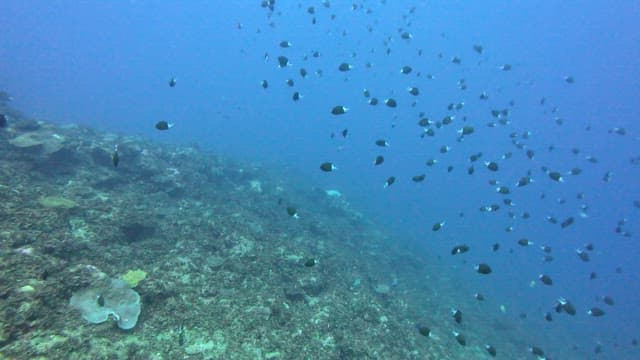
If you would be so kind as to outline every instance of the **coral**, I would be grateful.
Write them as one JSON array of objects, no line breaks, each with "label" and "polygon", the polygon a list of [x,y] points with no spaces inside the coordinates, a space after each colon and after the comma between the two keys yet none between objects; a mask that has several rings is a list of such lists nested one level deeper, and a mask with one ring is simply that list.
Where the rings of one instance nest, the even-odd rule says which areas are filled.
[{"label": "coral", "polygon": [[138,284],[146,278],[147,274],[146,272],[140,269],[135,269],[137,270],[130,270],[126,273],[121,276],[122,281],[123,280],[132,288],[136,287]]}]

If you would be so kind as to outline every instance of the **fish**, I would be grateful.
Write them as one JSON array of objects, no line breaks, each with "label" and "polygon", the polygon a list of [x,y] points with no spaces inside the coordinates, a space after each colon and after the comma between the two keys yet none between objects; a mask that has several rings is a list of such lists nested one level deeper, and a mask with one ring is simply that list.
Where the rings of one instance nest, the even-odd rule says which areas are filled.
[{"label": "fish", "polygon": [[486,275],[491,273],[492,271],[491,267],[488,264],[484,263],[480,263],[475,266],[475,269],[478,273]]},{"label": "fish", "polygon": [[539,277],[539,279],[543,284],[551,286],[553,283],[553,282],[550,276],[544,274],[540,274]]},{"label": "fish", "polygon": [[7,115],[5,114],[0,114],[0,128],[5,128],[8,126],[9,120]]},{"label": "fish", "polygon": [[379,139],[375,141],[375,144],[380,147],[388,147],[391,145],[384,139]]},{"label": "fish", "polygon": [[425,179],[426,175],[424,174],[419,174],[421,175],[416,175],[412,177],[412,181],[415,182],[421,182]]},{"label": "fish", "polygon": [[261,83],[261,85],[263,89],[267,89],[269,86],[269,84],[267,80],[262,80]]},{"label": "fish", "polygon": [[605,313],[603,309],[597,307],[593,307],[587,311],[587,314],[593,317],[599,317],[605,315]]},{"label": "fish", "polygon": [[424,325],[417,325],[418,330],[421,335],[426,337],[430,337],[431,330],[430,329],[430,328]]},{"label": "fish", "polygon": [[490,356],[495,357],[497,354],[496,348],[491,345],[487,344],[485,345],[485,349]]},{"label": "fish", "polygon": [[294,218],[297,219],[299,218],[299,215],[296,208],[292,206],[290,206],[286,208],[287,212],[287,213],[289,216]]},{"label": "fish", "polygon": [[533,245],[534,243],[526,238],[520,238],[517,243],[521,246],[526,246]]},{"label": "fish", "polygon": [[544,358],[544,352],[540,347],[534,346],[530,346],[528,349],[530,353],[539,357],[540,358]]},{"label": "fish", "polygon": [[278,66],[281,68],[283,68],[291,65],[288,58],[285,56],[279,56],[278,59]]},{"label": "fish", "polygon": [[487,161],[485,164],[486,168],[491,171],[498,171],[499,167],[497,163],[492,161],[491,162]]},{"label": "fish", "polygon": [[175,124],[169,123],[166,121],[160,121],[156,123],[155,128],[159,130],[163,131],[171,129],[174,125]]},{"label": "fish", "polygon": [[408,66],[403,66],[400,70],[401,73],[404,74],[408,74],[412,72],[412,67]]},{"label": "fish", "polygon": [[576,249],[576,252],[579,258],[584,262],[589,262],[590,258],[589,254],[585,251],[581,249]]},{"label": "fish", "polygon": [[169,80],[168,85],[171,87],[175,87],[176,83],[177,83],[177,79],[174,77],[173,77]]},{"label": "fish", "polygon": [[612,306],[614,305],[614,301],[612,297],[608,296],[605,296],[602,298],[604,303],[610,306]]},{"label": "fish", "polygon": [[349,110],[350,109],[346,107],[341,105],[337,105],[333,107],[331,111],[331,114],[336,115],[342,115],[348,112]]},{"label": "fish", "polygon": [[470,249],[468,245],[464,244],[460,245],[458,245],[453,247],[451,251],[451,254],[454,255],[461,254],[466,252]]},{"label": "fish", "polygon": [[325,162],[320,165],[320,169],[325,172],[331,172],[338,169],[337,168],[332,162]]},{"label": "fish", "polygon": [[345,72],[349,71],[354,67],[351,64],[347,63],[342,63],[338,66],[338,70],[341,72]]},{"label": "fish", "polygon": [[452,316],[456,322],[456,323],[460,324],[462,321],[462,314],[460,310],[453,308],[450,309]]},{"label": "fish", "polygon": [[392,98],[389,98],[384,100],[385,105],[386,105],[391,108],[393,108],[397,107],[397,102],[396,100]]},{"label": "fish", "polygon": [[280,42],[279,45],[282,48],[290,48],[292,45],[292,43],[286,40],[284,40]]},{"label": "fish", "polygon": [[117,143],[114,147],[114,150],[112,154],[112,163],[114,167],[118,167],[119,161],[118,145]]},{"label": "fish", "polygon": [[390,186],[395,183],[396,178],[394,176],[390,176],[385,182],[383,186],[385,188],[386,188]]},{"label": "fish", "polygon": [[293,93],[292,98],[293,101],[298,101],[303,97],[300,93],[296,91],[296,92]]},{"label": "fish", "polygon": [[454,330],[452,333],[456,340],[461,346],[465,346],[466,344],[466,339],[464,335]]},{"label": "fish", "polygon": [[380,155],[379,156],[378,155],[374,161],[374,165],[379,165],[383,163],[384,161],[384,157]]},{"label": "fish", "polygon": [[432,231],[440,231],[445,224],[445,222],[443,221],[435,223],[432,227]]},{"label": "fish", "polygon": [[485,298],[484,297],[481,293],[475,293],[474,296],[478,301],[484,301]]},{"label": "fish", "polygon": [[576,314],[576,310],[574,305],[568,300],[566,298],[560,297],[557,301],[556,305],[555,310],[559,313],[563,311],[570,315],[574,316]]},{"label": "fish", "polygon": [[373,97],[368,100],[368,104],[372,106],[376,106],[379,102],[379,100],[375,97]]},{"label": "fish", "polygon": [[315,266],[318,262],[318,260],[314,258],[309,258],[304,262],[304,266],[307,267],[311,267]]}]

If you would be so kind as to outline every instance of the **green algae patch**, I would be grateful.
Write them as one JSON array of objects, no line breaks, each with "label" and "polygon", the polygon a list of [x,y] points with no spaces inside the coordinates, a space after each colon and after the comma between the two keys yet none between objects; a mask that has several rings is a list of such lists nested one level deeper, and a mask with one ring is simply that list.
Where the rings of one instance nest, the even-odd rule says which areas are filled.
[{"label": "green algae patch", "polygon": [[77,207],[79,205],[75,201],[61,197],[55,196],[44,196],[39,198],[39,202],[42,206],[47,208],[62,209],[69,209]]},{"label": "green algae patch", "polygon": [[135,269],[137,270],[129,270],[128,272],[121,276],[121,279],[128,283],[128,285],[132,288],[136,287],[138,284],[146,278],[147,274],[146,272],[140,269]]}]

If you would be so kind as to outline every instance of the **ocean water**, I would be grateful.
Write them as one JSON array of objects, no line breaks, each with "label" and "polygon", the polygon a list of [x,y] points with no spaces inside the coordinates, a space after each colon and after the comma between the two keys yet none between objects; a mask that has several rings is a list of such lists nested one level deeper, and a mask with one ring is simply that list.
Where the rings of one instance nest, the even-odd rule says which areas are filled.
[{"label": "ocean water", "polygon": [[[638,245],[640,201],[639,175],[640,137],[637,105],[640,100],[640,37],[638,27],[640,5],[633,2],[372,1],[276,1],[272,11],[257,1],[128,2],[70,1],[3,1],[0,5],[0,88],[12,94],[12,105],[34,117],[64,124],[77,123],[120,134],[137,135],[162,143],[195,144],[208,151],[266,166],[276,174],[314,188],[338,190],[354,209],[429,262],[430,276],[446,284],[438,293],[439,303],[464,310],[466,331],[485,335],[497,346],[502,334],[513,331],[521,334],[521,358],[535,358],[526,348],[533,345],[543,348],[550,358],[640,359],[640,349],[635,344],[640,330]],[[438,123],[446,116],[456,116],[450,125],[430,125],[436,135],[422,137],[421,116]],[[574,317],[554,310],[560,296],[570,300],[578,310]],[[400,283],[420,283],[409,266],[397,275]],[[491,275],[480,275],[473,269],[478,262],[492,265]],[[589,262],[582,261],[575,252],[593,244]],[[452,246],[468,244],[470,252],[451,256]],[[157,131],[154,126],[160,119],[175,125],[168,131]],[[331,115],[331,109],[339,104],[350,109],[345,115]],[[553,261],[544,262],[542,245],[551,246]],[[364,88],[381,101],[376,107],[368,104]],[[546,286],[538,280],[539,273],[552,276],[553,286]],[[458,130],[469,125],[476,131],[460,140]],[[593,306],[605,310],[605,316],[595,317],[586,314]],[[518,179],[529,174],[534,183],[517,188]],[[338,170],[321,172],[322,162],[333,162]],[[488,171],[484,161],[497,161],[499,171]],[[291,66],[278,67],[278,56],[287,56]],[[341,62],[354,65],[348,73],[337,70]],[[551,180],[549,172],[561,172],[564,182]],[[496,186],[509,186],[511,194],[497,194]],[[494,203],[501,207],[497,212],[479,210]],[[398,101],[395,109],[383,104],[388,97]],[[410,177],[425,173],[425,181],[416,184]],[[534,243],[524,248],[516,242],[524,237]],[[480,291],[487,299],[480,304],[472,295]],[[385,156],[383,165],[372,165],[377,155]],[[419,87],[419,96],[408,94],[407,87]],[[507,114],[496,118],[490,111],[505,109]],[[575,223],[563,228],[559,225],[571,216]],[[377,139],[385,139],[391,146],[376,147]],[[613,307],[603,302],[603,295],[615,299]],[[382,186],[391,175],[397,180],[389,187]],[[407,75],[399,71],[407,64],[414,70]],[[468,157],[481,151],[482,156],[474,163]],[[303,96],[298,102],[291,99],[295,90]],[[463,104],[461,109],[448,110],[449,104]],[[445,222],[439,232],[431,229],[438,222]],[[553,313],[552,323],[543,319],[546,312]],[[430,158],[438,161],[433,167],[425,164]],[[283,40],[292,43],[287,49],[279,45]],[[574,167],[582,171],[577,175],[568,174]],[[176,87],[167,85],[175,77]],[[531,160],[525,152],[536,152]]]}]

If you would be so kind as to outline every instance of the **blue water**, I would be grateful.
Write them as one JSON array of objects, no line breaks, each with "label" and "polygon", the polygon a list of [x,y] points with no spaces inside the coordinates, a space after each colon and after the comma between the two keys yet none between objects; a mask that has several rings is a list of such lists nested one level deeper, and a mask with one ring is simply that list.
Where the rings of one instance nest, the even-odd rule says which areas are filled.
[{"label": "blue water", "polygon": [[[41,2],[3,1],[0,5],[0,88],[12,93],[14,106],[37,118],[64,123],[79,123],[123,134],[140,134],[161,142],[198,143],[202,148],[237,158],[270,164],[284,175],[327,189],[339,189],[350,203],[408,245],[417,247],[428,257],[440,260],[439,276],[448,276],[462,288],[485,293],[491,310],[518,323],[523,312],[532,337],[523,342],[537,344],[551,353],[576,346],[589,356],[616,359],[640,357],[640,349],[630,344],[640,331],[637,237],[640,231],[634,200],[640,200],[639,167],[628,160],[640,154],[638,111],[640,88],[640,5],[634,2],[584,1],[545,2],[461,1],[359,1],[354,11],[351,2],[334,1],[328,9],[319,1],[278,1],[272,14],[257,1],[126,2],[70,1]],[[421,110],[434,121],[455,114],[454,123],[436,131],[435,137],[423,137],[417,124]],[[507,207],[489,182],[492,178],[511,188],[515,206]],[[579,311],[574,317],[552,311],[557,297],[568,297]],[[490,129],[491,110],[509,108],[511,124]],[[579,176],[564,175],[565,183],[554,182],[541,170],[542,166],[565,173],[575,166],[584,170]],[[581,262],[574,252],[588,242],[594,245],[590,263]],[[544,220],[548,216],[577,219],[565,230]],[[487,261],[493,268],[493,274],[483,278],[472,269],[474,264]],[[537,155],[531,160],[512,144],[511,133]],[[541,272],[553,276],[554,286],[529,285]],[[469,123],[477,131],[458,143],[456,130]],[[451,247],[465,242],[472,248],[468,254],[451,257]],[[530,169],[535,182],[521,189],[513,185]],[[468,156],[482,151],[473,175],[467,175]],[[552,246],[554,262],[544,263],[539,245]],[[594,305],[605,309],[606,316],[592,319],[585,312]],[[158,132],[153,125],[161,119],[176,124],[170,131]],[[339,117],[329,114],[333,105],[346,105],[351,111]],[[382,103],[370,107],[362,93],[365,87]],[[320,163],[333,161],[339,169],[331,173],[320,172]],[[278,55],[288,56],[293,66],[281,69],[276,64]],[[501,170],[491,173],[481,163],[497,160]],[[623,218],[629,238],[615,232],[616,223]],[[499,212],[479,212],[480,206],[500,203]],[[398,108],[390,109],[381,102],[389,96],[398,100]],[[605,294],[615,298],[615,306],[606,306],[599,298]],[[376,155],[385,155],[386,162],[377,168],[371,165]],[[526,237],[536,244],[524,249],[515,242]],[[464,110],[448,111],[447,104],[465,102]],[[341,62],[354,64],[350,73],[337,71]],[[384,138],[392,145],[388,148],[375,147],[374,140]],[[419,86],[421,94],[414,98],[405,89],[409,86]],[[383,188],[384,180],[393,175],[398,179],[392,187]],[[424,183],[412,183],[411,176],[426,173]],[[410,41],[400,39],[399,29],[413,33]],[[626,128],[625,136],[607,132],[613,127]],[[445,220],[444,229],[433,233],[432,224]],[[413,66],[411,75],[399,74],[403,65]],[[551,310],[555,320],[549,324],[541,316]],[[294,90],[304,95],[298,103],[290,100]],[[430,169],[424,164],[432,157],[440,162]],[[286,50],[278,46],[285,39],[294,45]],[[474,43],[485,47],[481,55],[472,50]],[[316,25],[306,8],[315,6]],[[586,218],[578,216],[582,205],[588,206]],[[298,73],[302,66],[310,73],[303,80]],[[172,76],[178,79],[174,89],[166,84]],[[607,170],[614,175],[609,183],[602,180]],[[452,147],[448,154],[438,152],[443,144]],[[597,157],[597,164],[584,160],[587,154]],[[463,92],[457,82],[463,78],[468,86]],[[486,102],[478,99],[483,90],[490,96]],[[602,345],[602,354],[592,353],[597,343]],[[512,71],[499,70],[503,64],[512,64]],[[492,252],[491,244],[501,243],[500,251]],[[346,127],[350,133],[344,140],[339,133]],[[575,84],[566,83],[564,76],[575,77]],[[260,86],[262,79],[269,81],[268,90]],[[455,55],[461,59],[461,65],[450,62]],[[295,81],[293,88],[284,84],[287,78]],[[521,139],[524,131],[531,131],[530,139]],[[524,211],[532,214],[529,220],[520,218]],[[509,160],[500,160],[508,152],[514,153]],[[593,270],[598,279],[588,279]]]}]

